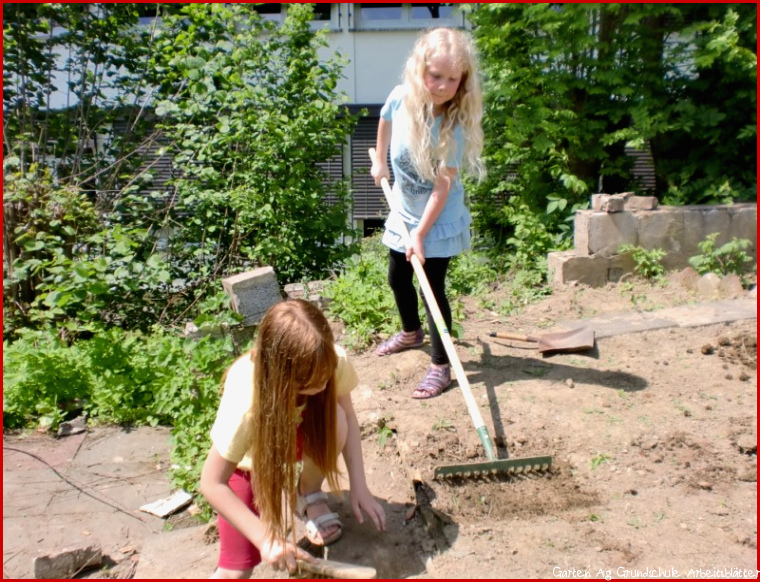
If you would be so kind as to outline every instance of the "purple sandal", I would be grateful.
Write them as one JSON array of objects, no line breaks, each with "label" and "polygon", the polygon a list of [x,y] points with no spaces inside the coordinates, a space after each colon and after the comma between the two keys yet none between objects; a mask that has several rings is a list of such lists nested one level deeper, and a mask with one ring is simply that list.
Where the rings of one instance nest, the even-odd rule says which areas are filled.
[{"label": "purple sandal", "polygon": [[409,349],[417,348],[423,345],[424,341],[424,333],[421,327],[415,333],[412,343],[406,343],[405,341],[404,332],[400,332],[382,343],[378,347],[375,353],[379,356],[383,356],[397,353]]},{"label": "purple sandal", "polygon": [[426,373],[421,382],[412,394],[412,398],[419,399],[426,399],[438,396],[450,386],[452,382],[451,371],[451,367],[437,368],[431,366]]}]

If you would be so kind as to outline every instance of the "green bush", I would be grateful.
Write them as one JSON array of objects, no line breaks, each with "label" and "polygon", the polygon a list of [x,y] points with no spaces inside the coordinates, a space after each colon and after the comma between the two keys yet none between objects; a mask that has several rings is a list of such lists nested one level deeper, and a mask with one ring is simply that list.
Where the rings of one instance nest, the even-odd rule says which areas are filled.
[{"label": "green bush", "polygon": [[156,328],[149,334],[113,329],[98,333],[88,340],[81,340],[69,345],[52,330],[23,330],[13,343],[3,342],[3,423],[5,429],[38,426],[54,428],[69,416],[83,413],[93,421],[131,425],[168,425],[173,427],[174,484],[190,492],[196,492],[201,466],[210,446],[209,433],[219,404],[221,376],[235,358],[228,341],[208,336],[198,341],[188,340]]},{"label": "green bush", "polygon": [[90,393],[88,364],[77,346],[67,346],[53,330],[36,331],[30,330],[21,330],[19,339],[13,343],[3,342],[3,429],[25,427],[35,425],[55,428],[65,417],[69,410],[83,406]]},{"label": "green bush", "polygon": [[698,246],[702,254],[691,257],[688,262],[700,275],[712,272],[720,275],[733,274],[742,275],[753,259],[744,251],[751,248],[751,241],[734,237],[731,241],[717,248],[715,241],[720,233],[711,233]]},{"label": "green bush", "polygon": [[[349,261],[345,269],[336,280],[330,282],[323,293],[330,299],[329,310],[332,316],[344,323],[346,332],[345,345],[359,350],[368,345],[377,334],[386,335],[399,329],[400,323],[393,295],[387,281],[387,248],[382,244],[380,234],[365,239],[362,243],[362,253]],[[464,330],[462,323],[464,316],[461,298],[465,296],[475,296],[481,303],[511,313],[551,291],[544,284],[546,263],[543,256],[532,256],[529,262],[524,254],[529,268],[512,270],[506,275],[500,275],[485,252],[468,252],[454,257],[451,261],[447,278],[447,293],[452,308],[453,322],[450,332],[453,337],[461,337]],[[489,303],[489,295],[502,285],[503,279],[509,287],[508,305],[498,307]],[[420,300],[420,318],[425,321],[424,308]]]},{"label": "green bush", "polygon": [[638,246],[630,244],[623,244],[618,249],[618,253],[631,253],[635,264],[634,272],[640,275],[646,279],[654,279],[660,277],[664,274],[664,267],[661,262],[666,255],[665,251],[661,249],[654,249],[648,250]]},{"label": "green bush", "polygon": [[387,282],[388,250],[380,241],[380,234],[362,240],[360,254],[348,260],[344,270],[338,278],[330,282],[324,290],[324,295],[331,300],[329,306],[330,314],[343,322],[346,329],[346,338],[344,342],[347,347],[360,348],[368,345],[375,334],[390,334],[399,327],[399,320],[392,292]]}]

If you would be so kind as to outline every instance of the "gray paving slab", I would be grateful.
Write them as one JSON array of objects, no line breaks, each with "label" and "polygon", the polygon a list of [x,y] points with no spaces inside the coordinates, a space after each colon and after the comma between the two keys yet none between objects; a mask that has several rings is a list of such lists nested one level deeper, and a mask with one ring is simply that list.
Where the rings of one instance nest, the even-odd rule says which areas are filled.
[{"label": "gray paving slab", "polygon": [[672,327],[686,328],[753,319],[757,319],[757,303],[755,299],[743,298],[738,299],[692,304],[652,311],[636,311],[563,322],[561,327],[569,330],[586,326],[593,329],[597,339],[626,334]]},{"label": "gray paving slab", "polygon": [[168,472],[170,450],[169,429],[145,427],[129,432],[113,427],[95,427],[87,432],[58,439],[35,433],[22,437],[4,437],[3,466],[3,528],[4,574],[17,578],[33,578],[33,557],[54,553],[64,548],[96,544],[106,554],[116,558],[125,557],[120,551],[126,540],[133,540],[137,552],[144,536],[161,532],[165,524],[164,520],[139,511],[140,506],[167,496],[173,491]]},{"label": "gray paving slab", "polygon": [[216,569],[218,554],[218,544],[203,539],[206,526],[198,526],[150,535],[145,538],[135,572],[134,579],[174,579],[178,578],[193,579],[208,578]]}]

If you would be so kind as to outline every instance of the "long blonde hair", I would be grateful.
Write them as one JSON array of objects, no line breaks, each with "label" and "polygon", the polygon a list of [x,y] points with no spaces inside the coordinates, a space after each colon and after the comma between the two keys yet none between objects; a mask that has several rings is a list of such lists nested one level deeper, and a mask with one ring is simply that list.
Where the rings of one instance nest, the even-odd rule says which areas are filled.
[{"label": "long blonde hair", "polygon": [[[253,388],[254,392],[252,446],[252,483],[259,512],[274,539],[284,540],[296,506],[297,482],[297,420],[299,400],[307,399],[302,421],[303,454],[309,456],[326,476],[332,489],[338,489],[336,391],[334,378],[337,362],[333,334],[325,317],[319,309],[304,300],[287,300],[272,306],[261,321],[252,357],[254,364]],[[305,397],[298,394],[301,389],[321,387],[326,384],[326,389],[316,394]],[[289,516],[283,516],[283,491],[288,502]]]},{"label": "long blonde hair", "polygon": [[[463,134],[463,168],[480,180],[486,173],[481,157],[483,146],[483,132],[482,128],[483,102],[475,48],[469,35],[463,31],[447,28],[435,28],[418,39],[405,67],[404,80],[409,89],[403,99],[408,120],[410,152],[415,168],[423,178],[432,181],[445,166],[447,160],[456,152],[457,144],[454,132],[456,124],[461,125]],[[423,81],[430,59],[439,56],[445,57],[462,70],[462,76],[458,90],[454,97],[444,105],[438,143],[432,145],[433,105],[431,95]]]}]

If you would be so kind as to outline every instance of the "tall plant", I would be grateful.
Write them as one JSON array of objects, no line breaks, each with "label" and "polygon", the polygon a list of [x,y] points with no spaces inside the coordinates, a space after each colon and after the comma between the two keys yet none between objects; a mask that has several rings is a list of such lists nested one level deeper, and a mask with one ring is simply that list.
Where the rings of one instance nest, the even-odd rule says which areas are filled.
[{"label": "tall plant", "polygon": [[321,276],[356,250],[351,245],[335,244],[354,234],[348,223],[349,192],[344,180],[330,181],[322,166],[339,154],[355,123],[336,90],[343,62],[336,58],[321,60],[317,51],[326,44],[321,34],[310,31],[311,5],[292,4],[282,26],[261,19],[253,6],[242,4],[189,4],[179,17],[166,20],[158,38],[152,69],[160,74],[158,108],[163,132],[178,146],[173,151],[178,178],[174,184],[178,198],[165,219],[170,226],[180,227],[173,239],[173,258],[196,265],[193,277],[213,277],[252,265],[271,264],[283,282]]},{"label": "tall plant", "polygon": [[[142,146],[151,134],[144,121],[144,66],[147,47],[134,4],[107,5],[31,4],[12,3],[4,6],[4,167],[3,244],[4,258],[4,336],[16,328],[50,321],[60,324],[70,319],[72,329],[115,318],[122,324],[137,327],[144,326],[147,318],[155,322],[155,308],[143,309],[140,300],[157,291],[143,266],[161,262],[158,256],[152,256],[153,241],[146,234],[151,204],[135,192],[141,179]],[[114,127],[123,127],[116,138]],[[125,285],[134,291],[125,293]]]},{"label": "tall plant", "polygon": [[[250,5],[154,5],[159,19],[140,20],[137,3],[115,4],[9,4],[4,11],[4,283],[5,330],[42,322],[69,323],[72,328],[101,323],[144,329],[157,322],[168,324],[194,317],[211,296],[220,292],[217,278],[260,263],[275,266],[280,282],[322,275],[353,250],[340,239],[352,233],[347,219],[348,187],[341,179],[330,181],[321,167],[343,146],[356,120],[344,108],[336,88],[342,65],[340,60],[319,61],[317,52],[325,42],[310,31],[310,7],[294,6],[282,27],[261,20]],[[175,159],[179,178],[170,197],[151,195],[145,187],[153,172],[146,158],[159,141]]]},{"label": "tall plant", "polygon": [[501,209],[508,197],[517,197],[534,213],[544,216],[543,223],[555,233],[564,222],[547,211],[558,209],[557,200],[567,209],[586,200],[589,192],[638,190],[624,146],[651,144],[657,176],[656,196],[678,203],[696,203],[755,198],[756,82],[756,7],[738,4],[478,4],[471,15],[485,73],[486,105],[486,158],[490,179],[472,192],[478,230],[493,244],[504,246],[514,230]]}]

